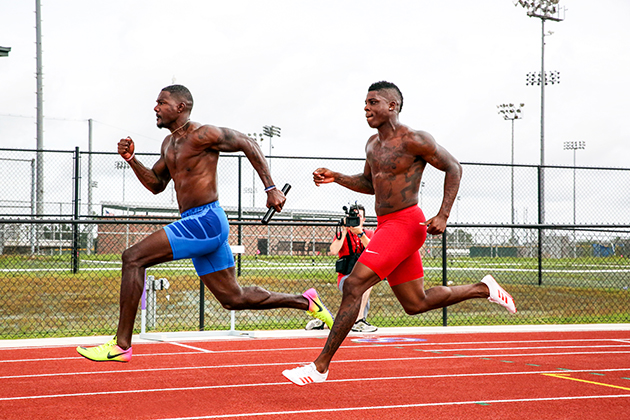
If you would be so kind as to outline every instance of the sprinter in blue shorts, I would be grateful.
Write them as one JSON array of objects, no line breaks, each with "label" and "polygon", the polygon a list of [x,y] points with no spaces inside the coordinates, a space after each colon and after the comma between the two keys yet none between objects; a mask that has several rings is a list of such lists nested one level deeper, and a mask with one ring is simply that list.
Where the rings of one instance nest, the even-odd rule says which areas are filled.
[{"label": "sprinter in blue shorts", "polygon": [[161,90],[154,109],[158,128],[168,128],[171,132],[164,140],[161,147],[161,156],[151,169],[146,167],[135,158],[135,145],[131,138],[122,139],[118,144],[118,153],[127,161],[142,184],[154,194],[164,191],[169,182],[173,180],[182,219],[164,227],[122,253],[122,276],[120,294],[120,312],[117,334],[112,340],[100,346],[88,348],[77,347],[79,354],[91,360],[129,362],[132,354],[131,344],[134,322],[143,289],[146,268],[168,261],[191,258],[198,274],[203,282],[225,308],[234,310],[253,309],[292,308],[304,310],[332,327],[333,320],[330,313],[321,302],[315,290],[310,288],[302,295],[293,295],[270,292],[257,286],[241,287],[236,280],[234,261],[228,242],[229,227],[227,218],[218,201],[217,184],[217,164],[220,152],[243,152],[249,160],[263,182],[267,196],[267,207],[281,211],[286,199],[283,193],[275,187],[263,154],[257,143],[237,131],[189,121],[194,99],[189,90],[182,85],[172,85]]}]

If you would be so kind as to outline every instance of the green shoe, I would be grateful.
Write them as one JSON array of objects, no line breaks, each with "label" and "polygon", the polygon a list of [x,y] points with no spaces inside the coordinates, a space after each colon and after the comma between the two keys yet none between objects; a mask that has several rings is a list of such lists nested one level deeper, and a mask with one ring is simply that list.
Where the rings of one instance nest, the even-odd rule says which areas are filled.
[{"label": "green shoe", "polygon": [[322,321],[331,329],[334,322],[332,315],[329,311],[321,301],[315,289],[313,287],[302,294],[309,302],[309,308],[307,311],[308,314],[313,317]]},{"label": "green shoe", "polygon": [[114,337],[113,339],[102,345],[88,348],[80,346],[76,348],[77,352],[84,357],[90,360],[97,361],[108,361],[129,362],[132,355],[132,348],[124,350],[117,345],[117,337]]}]

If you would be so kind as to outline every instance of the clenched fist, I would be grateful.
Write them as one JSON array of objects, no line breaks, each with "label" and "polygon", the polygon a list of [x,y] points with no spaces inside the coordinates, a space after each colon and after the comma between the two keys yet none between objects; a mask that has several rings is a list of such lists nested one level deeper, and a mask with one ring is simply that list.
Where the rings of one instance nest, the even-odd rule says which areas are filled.
[{"label": "clenched fist", "polygon": [[135,155],[135,146],[133,140],[129,137],[120,140],[118,144],[118,152],[125,160],[129,162]]}]

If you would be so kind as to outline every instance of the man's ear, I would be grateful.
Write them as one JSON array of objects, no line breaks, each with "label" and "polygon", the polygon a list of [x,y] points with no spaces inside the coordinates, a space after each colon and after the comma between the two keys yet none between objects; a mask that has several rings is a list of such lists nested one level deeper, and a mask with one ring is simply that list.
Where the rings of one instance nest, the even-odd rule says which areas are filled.
[{"label": "man's ear", "polygon": [[390,101],[389,103],[389,107],[388,107],[390,111],[397,111],[398,109],[398,105],[396,101]]},{"label": "man's ear", "polygon": [[177,106],[177,110],[179,114],[180,113],[184,112],[187,108],[186,104],[184,102],[180,102]]}]

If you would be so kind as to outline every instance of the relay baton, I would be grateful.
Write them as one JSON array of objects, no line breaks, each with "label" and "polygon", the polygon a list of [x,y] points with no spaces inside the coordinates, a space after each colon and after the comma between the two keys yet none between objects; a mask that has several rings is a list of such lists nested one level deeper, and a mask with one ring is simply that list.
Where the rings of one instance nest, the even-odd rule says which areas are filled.
[{"label": "relay baton", "polygon": [[[274,207],[270,207],[260,222],[264,225],[268,224],[273,215],[277,212],[276,211]],[[283,194],[286,196],[291,187],[291,185],[287,183],[286,183],[282,189]]]}]

